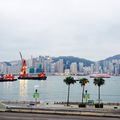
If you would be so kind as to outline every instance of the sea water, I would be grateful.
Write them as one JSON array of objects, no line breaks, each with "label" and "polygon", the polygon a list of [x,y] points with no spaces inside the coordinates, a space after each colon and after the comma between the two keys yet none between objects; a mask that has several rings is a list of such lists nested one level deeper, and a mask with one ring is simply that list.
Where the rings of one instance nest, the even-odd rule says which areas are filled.
[{"label": "sea water", "polygon": [[[32,101],[34,100],[33,95],[35,91],[36,88],[41,96],[37,99],[41,101],[61,102],[65,102],[67,98],[67,93],[68,87],[63,81],[65,78],[65,76],[49,76],[48,75],[47,80],[19,80],[12,82],[0,82],[0,100],[21,101]],[[106,78],[105,80],[105,84],[101,86],[101,101],[106,102],[120,102],[120,77],[119,77],[115,76],[117,77]],[[81,102],[82,88],[78,81],[73,85],[70,85],[70,101],[75,102]],[[85,77],[89,79],[89,83],[85,86],[85,89],[91,98],[88,99],[96,101],[98,100],[98,86],[95,86],[93,83],[93,79],[88,76],[80,76],[79,78]]]}]

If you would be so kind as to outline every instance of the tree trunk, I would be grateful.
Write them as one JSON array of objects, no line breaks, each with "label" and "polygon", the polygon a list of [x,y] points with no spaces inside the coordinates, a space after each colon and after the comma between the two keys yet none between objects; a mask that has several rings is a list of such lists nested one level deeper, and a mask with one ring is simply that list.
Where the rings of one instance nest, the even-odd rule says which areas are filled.
[{"label": "tree trunk", "polygon": [[98,96],[99,108],[100,106],[100,86],[98,86]]},{"label": "tree trunk", "polygon": [[82,97],[82,103],[83,103],[84,91],[84,87],[83,85]]},{"label": "tree trunk", "polygon": [[67,106],[69,106],[69,95],[70,89],[70,85],[68,85],[68,91],[67,102]]},{"label": "tree trunk", "polygon": [[35,104],[37,107],[37,98],[35,98]]}]

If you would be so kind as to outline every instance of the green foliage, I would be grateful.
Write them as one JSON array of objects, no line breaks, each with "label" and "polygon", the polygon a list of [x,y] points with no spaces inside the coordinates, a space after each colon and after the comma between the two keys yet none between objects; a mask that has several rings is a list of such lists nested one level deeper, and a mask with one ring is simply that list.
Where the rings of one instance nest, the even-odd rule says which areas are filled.
[{"label": "green foliage", "polygon": [[73,77],[69,76],[68,78],[67,76],[64,80],[64,82],[68,85],[76,83],[76,82]]},{"label": "green foliage", "polygon": [[81,85],[82,87],[83,85],[82,96],[82,102],[83,104],[84,93],[84,89],[86,84],[89,82],[87,78],[81,78],[79,81],[79,82]]},{"label": "green foliage", "polygon": [[86,103],[81,103],[77,106],[80,107],[86,107]]},{"label": "green foliage", "polygon": [[94,84],[99,86],[100,88],[100,86],[105,84],[105,80],[102,78],[95,78],[94,80]]},{"label": "green foliage", "polygon": [[[98,86],[98,101],[99,103],[98,103],[100,107],[100,90],[101,85],[104,85],[105,81],[103,78],[94,78],[94,84]],[[97,105],[96,106],[97,108]]]},{"label": "green foliage", "polygon": [[81,78],[79,82],[81,85],[81,86],[85,86],[88,82],[89,84],[89,80],[86,78]]},{"label": "green foliage", "polygon": [[95,108],[103,108],[103,103],[98,104],[97,102],[95,105]]},{"label": "green foliage", "polygon": [[66,77],[64,80],[64,81],[68,86],[68,91],[67,102],[67,106],[69,106],[69,96],[70,88],[70,84],[72,84],[76,83],[76,82],[73,77],[69,76],[70,77]]}]

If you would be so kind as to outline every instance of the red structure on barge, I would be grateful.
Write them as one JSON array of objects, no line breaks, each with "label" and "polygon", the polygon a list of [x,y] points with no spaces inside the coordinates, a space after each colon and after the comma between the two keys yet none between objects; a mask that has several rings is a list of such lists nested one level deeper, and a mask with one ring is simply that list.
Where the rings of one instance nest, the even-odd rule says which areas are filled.
[{"label": "red structure on barge", "polygon": [[27,65],[26,60],[22,58],[22,54],[20,52],[20,56],[22,61],[22,65],[20,75],[18,78],[19,79],[24,79],[37,80],[46,80],[46,78],[47,78],[45,73],[44,72],[40,73],[35,76],[27,74]]}]

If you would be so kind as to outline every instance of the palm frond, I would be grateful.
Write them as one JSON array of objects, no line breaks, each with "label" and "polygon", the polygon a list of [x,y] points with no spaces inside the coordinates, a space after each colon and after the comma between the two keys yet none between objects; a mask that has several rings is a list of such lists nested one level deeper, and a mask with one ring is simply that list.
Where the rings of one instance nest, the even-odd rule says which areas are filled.
[{"label": "palm frond", "polygon": [[67,76],[64,80],[64,82],[68,85],[76,83],[76,82],[73,77],[69,76],[68,78]]},{"label": "palm frond", "polygon": [[81,86],[85,86],[88,82],[89,84],[89,80],[86,78],[81,78],[79,81],[79,84],[80,82]]},{"label": "palm frond", "polygon": [[94,80],[94,84],[100,86],[105,84],[105,80],[102,78],[95,78]]}]

